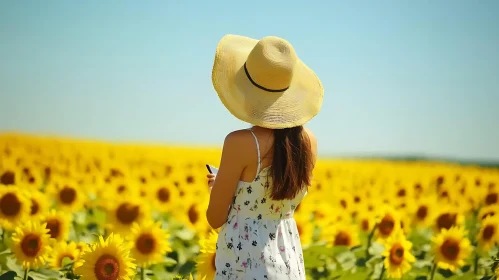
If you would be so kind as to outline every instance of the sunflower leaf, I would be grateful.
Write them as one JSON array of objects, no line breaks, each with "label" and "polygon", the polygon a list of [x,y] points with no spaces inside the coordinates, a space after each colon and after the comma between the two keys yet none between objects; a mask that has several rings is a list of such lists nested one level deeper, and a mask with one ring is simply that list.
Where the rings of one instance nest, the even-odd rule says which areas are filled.
[{"label": "sunflower leaf", "polygon": [[165,257],[163,262],[162,264],[166,266],[173,266],[177,264],[177,261],[175,259],[167,257]]},{"label": "sunflower leaf", "polygon": [[384,250],[384,246],[382,244],[375,242],[374,241],[370,247],[369,247],[368,251],[371,256],[381,256]]},{"label": "sunflower leaf", "polygon": [[15,279],[15,278],[17,275],[18,274],[14,271],[8,271],[4,273],[5,274],[0,275],[0,279]]}]

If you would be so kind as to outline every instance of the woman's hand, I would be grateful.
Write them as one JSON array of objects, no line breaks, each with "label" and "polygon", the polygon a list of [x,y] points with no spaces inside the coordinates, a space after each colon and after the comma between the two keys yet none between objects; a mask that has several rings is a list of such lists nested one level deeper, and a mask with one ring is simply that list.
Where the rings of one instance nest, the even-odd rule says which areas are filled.
[{"label": "woman's hand", "polygon": [[207,174],[208,182],[208,184],[210,192],[211,192],[211,190],[213,186],[215,181],[216,175],[212,174]]}]

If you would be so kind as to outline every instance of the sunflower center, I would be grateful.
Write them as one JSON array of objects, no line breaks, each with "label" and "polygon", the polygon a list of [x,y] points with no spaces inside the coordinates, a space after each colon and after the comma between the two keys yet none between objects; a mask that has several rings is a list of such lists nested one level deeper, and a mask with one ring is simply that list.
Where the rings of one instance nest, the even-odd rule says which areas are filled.
[{"label": "sunflower center", "polygon": [[198,221],[199,217],[199,214],[195,207],[195,205],[192,205],[189,209],[188,213],[189,219],[192,224],[194,224]]},{"label": "sunflower center", "polygon": [[368,231],[369,229],[369,221],[367,219],[363,219],[361,222],[361,227],[363,231]]},{"label": "sunflower center", "polygon": [[496,193],[491,193],[486,196],[486,205],[490,205],[495,204],[498,202],[498,194]]},{"label": "sunflower center", "polygon": [[378,226],[379,228],[379,230],[383,236],[387,236],[391,234],[394,229],[395,225],[395,221],[393,217],[390,215],[385,215],[381,221]]},{"label": "sunflower center", "polygon": [[120,170],[115,168],[111,168],[110,171],[110,175],[113,177],[122,177],[123,175],[123,174]]},{"label": "sunflower center", "polygon": [[73,188],[66,186],[60,191],[59,195],[61,202],[65,204],[71,204],[75,201],[76,197],[76,190]]},{"label": "sunflower center", "polygon": [[61,230],[61,225],[58,219],[49,219],[46,224],[46,228],[49,229],[49,233],[51,237],[52,238],[56,239],[59,237]]},{"label": "sunflower center", "polygon": [[456,224],[457,215],[456,214],[446,213],[441,215],[440,215],[437,220],[437,226],[439,230],[444,229],[442,228],[449,229]]},{"label": "sunflower center", "polygon": [[405,197],[406,195],[406,190],[404,189],[400,189],[397,194],[398,197]]},{"label": "sunflower center", "polygon": [[126,186],[122,185],[121,185],[117,188],[117,192],[119,193],[123,193],[126,189]]},{"label": "sunflower center", "polygon": [[31,205],[31,210],[30,215],[32,215],[32,216],[37,214],[39,210],[39,205],[37,201],[33,199],[30,201],[32,202]]},{"label": "sunflower center", "polygon": [[157,197],[160,201],[165,203],[169,201],[170,199],[170,191],[165,187],[161,187],[157,192]]},{"label": "sunflower center", "polygon": [[0,183],[4,185],[11,185],[15,184],[15,173],[11,171],[5,171],[0,177]]},{"label": "sunflower center", "polygon": [[347,203],[343,198],[340,202],[341,206],[346,209],[347,207]]},{"label": "sunflower center", "polygon": [[134,222],[137,219],[139,215],[139,206],[134,206],[130,204],[125,202],[118,207],[116,212],[116,216],[119,221],[124,224],[130,224]]},{"label": "sunflower center", "polygon": [[156,242],[155,241],[154,237],[150,234],[145,233],[147,234],[141,234],[137,240],[136,242],[136,246],[137,250],[143,254],[149,254],[154,251]]},{"label": "sunflower center", "polygon": [[424,205],[423,205],[419,207],[417,211],[417,216],[420,220],[424,220],[427,217],[428,213],[428,207]]},{"label": "sunflower center", "polygon": [[11,217],[15,216],[20,212],[21,208],[21,203],[17,195],[13,193],[6,193],[0,200],[0,211],[1,211],[3,215]]},{"label": "sunflower center", "polygon": [[21,244],[21,248],[24,254],[29,257],[35,257],[39,252],[41,248],[41,241],[39,236],[35,234],[28,234],[22,239]]},{"label": "sunflower center", "polygon": [[482,238],[487,241],[491,240],[494,235],[495,231],[495,226],[493,225],[487,225],[483,231]]},{"label": "sunflower center", "polygon": [[334,245],[337,246],[349,246],[351,242],[351,240],[350,236],[347,232],[341,231],[335,236]]},{"label": "sunflower center", "polygon": [[441,246],[441,252],[444,257],[449,260],[454,261],[457,259],[460,251],[459,242],[455,240],[451,239],[448,239],[444,241],[444,242]]},{"label": "sunflower center", "polygon": [[119,276],[119,272],[120,268],[118,260],[113,256],[108,254],[103,254],[96,262],[94,268],[94,273],[97,279],[98,280],[117,280]]},{"label": "sunflower center", "polygon": [[481,218],[482,220],[489,216],[494,216],[495,214],[495,212],[494,211],[490,211],[485,213],[481,216]]},{"label": "sunflower center", "polygon": [[390,255],[389,257],[390,263],[397,266],[401,264],[403,264],[402,263],[404,259],[404,249],[400,243],[397,243],[393,245],[390,251]]}]

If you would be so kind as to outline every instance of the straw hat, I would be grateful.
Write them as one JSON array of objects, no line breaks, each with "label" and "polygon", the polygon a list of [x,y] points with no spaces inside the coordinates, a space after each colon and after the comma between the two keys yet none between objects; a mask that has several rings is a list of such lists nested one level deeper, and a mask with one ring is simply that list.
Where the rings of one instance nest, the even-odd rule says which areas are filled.
[{"label": "straw hat", "polygon": [[324,89],[317,75],[300,60],[291,44],[284,39],[272,36],[265,37],[259,40],[237,35],[226,35],[218,42],[212,73],[212,79],[213,85],[225,107],[237,118],[254,125],[274,129],[288,128],[302,125],[317,115],[322,105]]}]

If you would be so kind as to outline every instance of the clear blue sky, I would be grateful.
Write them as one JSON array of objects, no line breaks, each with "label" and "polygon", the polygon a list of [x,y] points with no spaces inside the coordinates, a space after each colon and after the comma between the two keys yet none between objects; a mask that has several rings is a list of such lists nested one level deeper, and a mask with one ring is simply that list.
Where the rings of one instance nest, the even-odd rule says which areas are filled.
[{"label": "clear blue sky", "polygon": [[211,84],[211,70],[216,44],[223,35],[230,33],[260,38],[269,34],[285,38],[293,44],[298,54],[320,77],[325,87],[325,96],[322,111],[308,124],[318,137],[321,155],[423,154],[471,159],[499,159],[499,1],[423,0],[411,1],[220,1],[0,1],[0,131],[16,131],[113,140],[220,145],[228,131],[248,126],[231,116],[220,102]]}]

